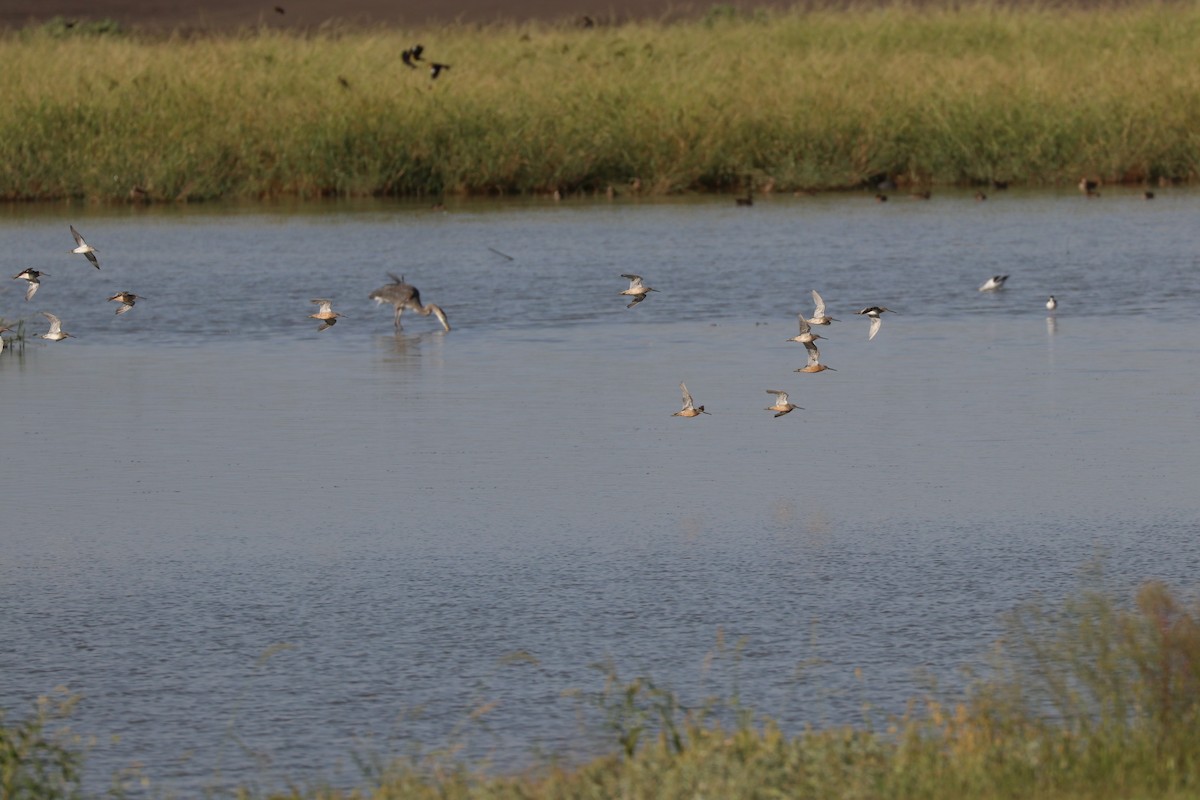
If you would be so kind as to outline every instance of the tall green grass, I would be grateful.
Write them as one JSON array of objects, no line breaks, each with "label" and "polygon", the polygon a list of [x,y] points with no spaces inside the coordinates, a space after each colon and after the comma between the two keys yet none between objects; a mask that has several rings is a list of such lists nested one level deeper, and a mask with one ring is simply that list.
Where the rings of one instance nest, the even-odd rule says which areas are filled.
[{"label": "tall green grass", "polygon": [[[292,196],[420,195],[628,190],[663,193],[756,186],[782,190],[850,187],[881,173],[923,184],[971,184],[995,179],[1036,184],[1074,182],[1083,174],[1111,181],[1190,180],[1200,173],[1200,12],[1194,3],[1074,10],[980,4],[954,8],[864,7],[856,10],[709,15],[705,20],[580,28],[536,24],[395,31],[330,28],[306,35],[261,29],[228,36],[150,37],[30,29],[0,39],[0,199],[160,200]],[[453,65],[437,82],[399,62],[399,52],[419,40],[429,58]]]},{"label": "tall green grass", "polygon": [[[504,765],[473,766],[450,748],[426,756],[370,763],[358,789],[300,788],[264,796],[297,800],[556,798],[795,798],[863,800],[1093,800],[1182,799],[1200,796],[1200,601],[1185,600],[1160,582],[1143,585],[1131,604],[1099,591],[1082,593],[1055,607],[1029,605],[1013,614],[988,670],[961,696],[916,698],[901,717],[880,723],[786,733],[768,716],[757,716],[732,697],[687,710],[671,692],[645,678],[622,682],[610,666],[604,688],[591,697],[602,728],[611,738],[611,753],[578,766],[549,765],[517,775],[505,774]],[[43,700],[34,715],[14,724],[0,716],[0,797],[70,797],[78,790],[79,755],[47,726],[63,709]],[[238,797],[260,797],[263,793],[245,788]]]}]

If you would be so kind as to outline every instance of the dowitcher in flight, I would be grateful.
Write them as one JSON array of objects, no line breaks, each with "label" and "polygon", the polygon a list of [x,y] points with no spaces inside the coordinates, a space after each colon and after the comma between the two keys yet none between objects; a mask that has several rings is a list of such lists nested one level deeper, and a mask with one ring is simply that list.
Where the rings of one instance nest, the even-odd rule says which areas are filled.
[{"label": "dowitcher in flight", "polygon": [[630,296],[634,299],[626,307],[631,308],[646,299],[649,292],[658,290],[645,286],[641,276],[630,274],[624,274],[620,276],[627,279],[631,282],[629,288],[619,293],[621,295]]},{"label": "dowitcher in flight", "polygon": [[797,342],[803,344],[808,345],[817,339],[821,339],[825,338],[811,331],[810,323],[801,314],[798,315],[799,329],[799,335],[787,339],[784,341]]},{"label": "dowitcher in flight", "polygon": [[836,371],[829,367],[820,363],[820,353],[814,342],[809,342],[804,344],[808,352],[808,361],[805,367],[796,369],[795,372],[815,373],[827,370]]},{"label": "dowitcher in flight", "polygon": [[58,341],[72,336],[72,334],[62,331],[60,319],[54,315],[44,311],[40,313],[49,320],[50,324],[49,330],[43,334],[38,334],[42,338],[54,341]]},{"label": "dowitcher in flight", "polygon": [[118,316],[130,310],[135,304],[137,300],[145,298],[128,291],[123,291],[115,294],[107,299],[111,302],[118,302],[122,304],[115,312]]},{"label": "dowitcher in flight", "polygon": [[328,299],[313,299],[311,303],[319,305],[319,311],[308,317],[322,321],[322,325],[317,328],[318,332],[326,330],[336,324],[338,317],[343,316],[339,313],[331,310],[332,301]]},{"label": "dowitcher in flight", "polygon": [[72,225],[70,229],[77,246],[69,252],[76,254],[84,255],[97,269],[100,269],[96,256],[97,250],[85,242],[82,236]]},{"label": "dowitcher in flight", "polygon": [[868,316],[870,319],[870,326],[868,340],[873,339],[878,332],[881,326],[881,315],[886,312],[897,313],[885,307],[875,306],[870,306],[855,313]]},{"label": "dowitcher in flight", "polygon": [[40,285],[40,276],[50,274],[31,268],[27,268],[12,278],[26,280],[28,284],[25,295],[25,300],[28,301],[35,295]]},{"label": "dowitcher in flight", "polygon": [[765,390],[769,394],[776,395],[776,400],[773,405],[764,409],[765,410],[778,412],[774,416],[777,418],[789,413],[793,410],[801,407],[789,402],[789,398],[786,392],[778,390]]},{"label": "dowitcher in flight", "polygon": [[839,321],[825,314],[826,308],[824,300],[815,289],[811,292],[815,305],[813,316],[806,321],[813,325],[828,325],[833,321]]},{"label": "dowitcher in flight", "polygon": [[682,409],[671,416],[694,417],[703,414],[711,414],[705,410],[703,405],[696,407],[692,397],[687,389],[685,384],[681,382],[680,387],[682,394]]}]

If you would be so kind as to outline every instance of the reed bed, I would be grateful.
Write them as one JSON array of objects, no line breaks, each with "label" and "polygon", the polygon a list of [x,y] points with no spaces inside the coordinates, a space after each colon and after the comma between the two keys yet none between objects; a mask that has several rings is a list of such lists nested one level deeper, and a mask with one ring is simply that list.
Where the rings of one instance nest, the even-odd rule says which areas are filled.
[{"label": "reed bed", "polygon": [[[652,800],[701,797],[926,800],[1081,800],[1182,799],[1200,796],[1200,601],[1186,599],[1159,582],[1142,585],[1131,604],[1101,590],[1085,592],[1056,607],[1030,605],[1014,613],[989,669],[958,699],[930,696],[914,700],[901,718],[852,726],[785,733],[768,717],[755,715],[733,698],[686,710],[675,695],[644,677],[622,682],[610,666],[607,684],[590,699],[612,741],[612,753],[575,767],[547,766],[519,775],[504,774],[503,766],[466,764],[451,747],[424,757],[367,763],[361,787],[348,790],[311,786],[271,794],[245,788],[234,795],[282,800],[517,799],[620,798]],[[62,727],[72,699],[61,693],[56,700],[43,699],[28,718],[10,722],[0,713],[0,797],[78,797],[80,738]]]},{"label": "reed bed", "polygon": [[[31,28],[0,37],[0,198],[14,200],[81,198],[99,201],[336,196],[382,196],[631,191],[654,194],[734,189],[821,190],[860,186],[877,175],[921,185],[967,185],[999,180],[1028,184],[1075,183],[1081,175],[1120,182],[1189,181],[1200,172],[1200,6],[1151,4],[1088,10],[980,4],[954,8],[883,7],[742,14],[719,8],[700,21],[585,27],[533,24],[412,30],[329,28],[305,34],[260,29],[228,35],[162,36]],[[399,53],[420,41],[428,59],[453,65],[436,80],[401,63]]]}]

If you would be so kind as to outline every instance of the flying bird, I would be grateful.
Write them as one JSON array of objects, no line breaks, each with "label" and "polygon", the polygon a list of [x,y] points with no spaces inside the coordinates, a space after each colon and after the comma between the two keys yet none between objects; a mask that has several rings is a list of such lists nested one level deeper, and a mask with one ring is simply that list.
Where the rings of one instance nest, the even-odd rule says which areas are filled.
[{"label": "flying bird", "polygon": [[451,66],[452,65],[434,62],[430,67],[430,75],[431,79],[437,79],[442,71],[450,70]]},{"label": "flying bird", "polygon": [[983,292],[987,292],[996,291],[1002,289],[1009,275],[993,275],[979,287],[978,291]]},{"label": "flying bird", "polygon": [[331,310],[332,301],[328,299],[313,299],[310,303],[319,305],[319,311],[308,317],[322,321],[322,325],[317,328],[318,332],[326,330],[336,324],[338,317],[343,316],[339,313]]},{"label": "flying bird", "polygon": [[40,285],[40,276],[50,274],[31,268],[27,268],[12,278],[26,280],[28,284],[25,295],[25,300],[28,301],[35,295]]},{"label": "flying bird", "polygon": [[680,387],[682,394],[682,409],[671,416],[694,417],[703,414],[711,414],[705,410],[703,405],[696,407],[692,397],[687,389],[685,384],[681,382]]},{"label": "flying bird", "polygon": [[420,61],[424,49],[422,45],[418,44],[401,52],[402,62],[411,68],[416,69],[415,61]]},{"label": "flying bird", "polygon": [[820,353],[814,342],[806,342],[805,346],[808,353],[808,360],[805,367],[796,369],[795,372],[815,373],[827,370],[836,371],[829,367],[820,363]]},{"label": "flying bird", "polygon": [[788,395],[786,392],[778,390],[765,390],[769,394],[776,395],[776,400],[773,405],[764,409],[765,410],[778,412],[774,416],[777,418],[789,413],[793,410],[801,407],[797,406],[789,401]]},{"label": "flying bird", "polygon": [[802,314],[798,314],[799,330],[799,335],[786,339],[785,341],[802,343],[807,346],[815,340],[825,338],[811,331],[810,322],[804,318]]},{"label": "flying bird", "polygon": [[815,305],[813,316],[806,321],[813,325],[828,325],[833,321],[838,321],[837,319],[826,315],[826,306],[824,300],[816,290],[812,290],[811,294],[813,298]]},{"label": "flying bird", "polygon": [[97,250],[86,243],[81,235],[75,230],[73,226],[70,226],[70,230],[73,236],[77,246],[69,252],[76,254],[84,255],[97,269],[100,269],[96,256]]},{"label": "flying bird", "polygon": [[59,341],[72,336],[72,334],[62,331],[60,319],[56,316],[47,312],[41,312],[42,315],[47,318],[50,323],[49,330],[43,334],[38,334],[42,338],[54,341]]},{"label": "flying bird", "polygon": [[123,291],[115,294],[107,299],[111,302],[118,302],[122,304],[114,313],[120,315],[130,310],[135,304],[138,299],[144,299],[143,297],[127,291]]},{"label": "flying bird", "polygon": [[650,287],[646,287],[641,276],[630,274],[624,274],[620,276],[630,281],[630,286],[618,294],[632,297],[634,299],[626,306],[630,309],[647,298],[648,292],[659,291]]},{"label": "flying bird", "polygon": [[873,339],[878,332],[881,326],[881,315],[886,312],[897,313],[885,307],[871,306],[861,310],[855,313],[862,315],[866,315],[871,319],[868,340]]}]

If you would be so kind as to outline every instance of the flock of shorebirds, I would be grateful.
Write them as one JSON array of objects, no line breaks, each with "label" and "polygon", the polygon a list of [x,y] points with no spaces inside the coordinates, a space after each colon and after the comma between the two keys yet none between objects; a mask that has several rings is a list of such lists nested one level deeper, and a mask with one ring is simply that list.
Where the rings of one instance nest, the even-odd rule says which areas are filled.
[{"label": "flock of shorebirds", "polygon": [[[798,314],[799,334],[784,341],[802,343],[806,349],[808,357],[806,366],[793,371],[804,373],[815,373],[834,369],[820,362],[821,356],[816,340],[826,338],[813,331],[813,326],[827,326],[839,320],[827,314],[825,301],[815,289],[811,293],[814,303],[814,310],[811,317],[807,317],[802,313]],[[622,274],[630,283],[629,287],[618,294],[632,298],[626,308],[631,308],[646,300],[650,292],[659,291],[646,285],[644,277],[633,274]],[[873,340],[881,329],[883,314],[896,312],[884,306],[868,306],[854,313],[869,318],[868,341]],[[685,383],[681,382],[682,408],[671,416],[694,417],[712,413],[706,411],[703,405],[697,406]],[[775,403],[763,410],[773,411],[776,418],[783,416],[800,407],[791,402],[788,393],[782,390],[765,390],[769,394],[775,396]],[[978,288],[979,292],[994,292],[1003,289],[1009,275],[993,275]],[[1050,296],[1045,305],[1048,311],[1053,312],[1058,304],[1055,296]]]},{"label": "flock of shorebirds", "polygon": [[[409,310],[425,316],[434,315],[446,331],[451,331],[446,315],[438,305],[422,303],[418,289],[396,275],[388,273],[392,281],[371,292],[368,296],[379,304],[391,304],[394,308],[394,326],[398,332],[402,329],[401,318],[404,311]],[[333,311],[331,299],[319,298],[310,302],[319,306],[318,311],[308,316],[321,322],[318,331],[324,331],[334,326],[342,314]],[[51,275],[45,271],[33,268],[26,268],[13,277],[14,280],[24,280],[27,284],[24,299],[28,302],[37,294],[42,277]],[[40,314],[48,320],[49,327],[47,331],[36,336],[51,341],[61,341],[75,336],[63,329],[61,318],[49,312],[41,310]],[[87,243],[79,232],[71,225],[70,231],[77,245],[69,253],[83,255],[98,271],[100,267],[97,255],[99,251]],[[129,291],[119,291],[107,299],[120,304],[115,313],[121,315],[132,309],[144,297]],[[13,329],[0,325],[0,353],[4,350],[8,343],[3,334]]]}]

